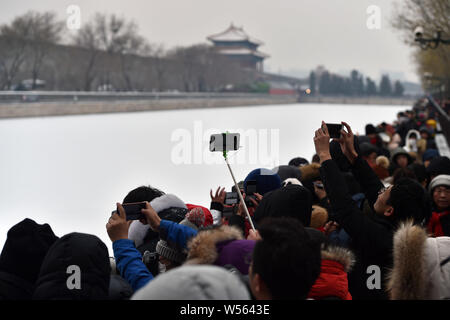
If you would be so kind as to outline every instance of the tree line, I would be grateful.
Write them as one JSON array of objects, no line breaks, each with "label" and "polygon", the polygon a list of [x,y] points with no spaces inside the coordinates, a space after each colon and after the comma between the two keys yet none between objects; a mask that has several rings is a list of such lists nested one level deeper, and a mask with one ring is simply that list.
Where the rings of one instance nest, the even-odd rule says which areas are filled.
[{"label": "tree line", "polygon": [[16,17],[11,23],[0,26],[0,90],[20,89],[21,81],[28,78],[30,89],[36,89],[40,79],[45,81],[47,90],[76,90],[87,91],[96,90],[135,91],[165,91],[169,90],[190,91],[219,91],[232,84],[245,84],[253,81],[254,75],[241,69],[237,63],[215,52],[213,48],[205,44],[199,44],[186,47],[178,47],[166,50],[162,45],[152,44],[140,34],[136,23],[114,15],[96,14],[74,34],[69,34],[62,21],[58,20],[55,13],[30,11],[23,15]]},{"label": "tree line", "polygon": [[309,83],[311,91],[311,94],[332,95],[359,96],[395,96],[399,97],[404,95],[404,88],[400,81],[396,81],[392,84],[389,75],[383,75],[378,86],[377,86],[376,82],[369,77],[366,77],[356,70],[352,70],[348,77],[334,74],[326,70],[317,74],[312,70],[309,77]]}]

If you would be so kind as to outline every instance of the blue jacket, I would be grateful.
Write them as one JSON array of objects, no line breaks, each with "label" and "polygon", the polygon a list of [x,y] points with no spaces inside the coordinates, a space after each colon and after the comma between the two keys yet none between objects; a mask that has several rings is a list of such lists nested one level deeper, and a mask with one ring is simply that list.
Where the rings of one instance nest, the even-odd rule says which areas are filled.
[{"label": "blue jacket", "polygon": [[[121,239],[113,242],[113,249],[117,267],[121,275],[131,286],[134,292],[140,289],[153,279],[153,276],[142,261],[141,253],[136,249],[132,240],[126,239]],[[197,231],[189,227],[172,222],[173,221],[162,220],[160,224],[160,234],[161,238],[183,249],[187,248],[187,241],[192,237],[196,235]]]}]

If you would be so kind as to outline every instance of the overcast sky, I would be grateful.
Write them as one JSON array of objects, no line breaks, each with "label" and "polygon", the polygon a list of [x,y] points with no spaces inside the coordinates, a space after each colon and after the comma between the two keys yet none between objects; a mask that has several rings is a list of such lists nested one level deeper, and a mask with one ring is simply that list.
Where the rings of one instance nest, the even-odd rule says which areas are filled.
[{"label": "overcast sky", "polygon": [[[395,73],[404,80],[418,82],[411,56],[412,49],[403,44],[399,34],[390,27],[394,3],[402,0],[225,0],[82,0],[41,0],[37,1],[13,0],[0,0],[0,24],[9,23],[16,16],[24,13],[29,10],[54,11],[62,18],[67,18],[66,8],[71,4],[80,6],[82,23],[88,19],[96,12],[115,13],[134,20],[139,25],[140,33],[152,43],[163,43],[167,49],[177,45],[188,45],[206,42],[206,36],[224,31],[232,21],[236,26],[242,26],[248,34],[264,42],[259,50],[271,56],[264,62],[267,71],[286,73],[294,71],[308,71],[321,64],[333,72],[346,73],[355,68],[376,79],[380,78],[381,73],[389,71]],[[365,24],[370,15],[365,12],[369,5],[377,5],[381,10],[381,30],[369,30]]]}]

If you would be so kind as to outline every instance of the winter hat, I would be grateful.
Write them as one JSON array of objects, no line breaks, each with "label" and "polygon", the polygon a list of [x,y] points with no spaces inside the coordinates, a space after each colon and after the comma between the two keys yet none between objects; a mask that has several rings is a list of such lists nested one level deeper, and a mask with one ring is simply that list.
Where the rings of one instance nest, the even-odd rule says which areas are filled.
[{"label": "winter hat", "polygon": [[235,227],[231,227],[227,225],[222,225],[216,228],[200,231],[195,237],[191,239],[188,245],[189,250],[187,264],[213,264],[221,266],[231,265],[240,271],[241,274],[247,275],[251,260],[254,245],[254,241],[244,239],[241,231]]},{"label": "winter hat", "polygon": [[396,158],[400,155],[405,155],[408,159],[408,164],[411,164],[412,160],[412,158],[410,155],[404,148],[398,147],[399,148],[395,148],[391,153],[391,162],[396,163]]},{"label": "winter hat", "polygon": [[33,284],[36,282],[43,261],[49,249],[58,238],[53,232],[51,228],[48,224],[38,224],[34,221],[27,218],[12,227],[7,234],[7,239],[3,247],[0,257],[0,271],[12,274]]},{"label": "winter hat", "polygon": [[439,156],[441,157],[434,158],[429,164],[427,168],[427,170],[428,174],[432,177],[437,176],[442,174],[449,175],[450,175],[450,160],[449,158],[444,156]]},{"label": "winter hat", "polygon": [[381,155],[376,158],[376,165],[377,165],[385,169],[388,169],[390,164],[390,162],[388,158],[385,156]]},{"label": "winter hat", "polygon": [[204,220],[202,224],[197,227],[198,228],[202,226],[205,227],[213,224],[213,218],[211,213],[210,210],[205,207],[198,205],[190,204],[186,204],[188,210],[190,211],[195,208],[198,208],[202,210],[203,212]]},{"label": "winter hat", "polygon": [[293,185],[288,185],[282,188],[269,193],[265,195],[254,213],[254,219],[256,223],[267,217],[290,217],[298,219],[304,226],[309,226],[311,221],[312,201],[311,193],[305,188],[301,186],[292,184]]},{"label": "winter hat", "polygon": [[310,164],[309,163],[305,158],[297,157],[292,159],[291,159],[288,164],[290,166],[300,167],[306,165]]},{"label": "winter hat", "polygon": [[300,170],[298,167],[281,165],[283,166],[276,167],[272,169],[272,171],[277,173],[282,181],[283,181],[289,178],[295,178],[299,180],[301,180],[302,175]]},{"label": "winter hat", "polygon": [[377,132],[376,128],[371,124],[367,124],[365,127],[365,132],[366,136],[370,134],[376,134]]},{"label": "winter hat", "polygon": [[298,179],[294,178],[289,178],[287,179],[282,182],[282,186],[284,187],[291,184],[294,184],[302,186],[302,184]]},{"label": "winter hat", "polygon": [[160,275],[146,285],[132,296],[132,300],[249,300],[250,296],[245,284],[235,275],[221,267],[206,265],[186,265],[174,269]]},{"label": "winter hat", "polygon": [[[161,219],[169,220],[178,223],[183,220],[185,216],[188,211],[187,207],[183,201],[176,196],[172,194],[166,194],[152,200],[150,204],[152,207],[158,214]],[[143,244],[148,231],[152,231],[148,224],[142,224],[139,220],[134,220],[129,227],[128,236],[130,240],[134,241],[136,248]]]},{"label": "winter hat", "polygon": [[164,240],[159,240],[156,246],[156,252],[161,256],[169,260],[176,262],[180,264],[184,262],[187,256],[187,254],[171,246]]},{"label": "winter hat", "polygon": [[262,195],[268,192],[272,191],[281,187],[281,180],[279,175],[273,171],[268,169],[260,168],[252,171],[248,174],[244,181],[244,189],[247,194],[247,187],[248,181],[256,181],[256,192]]},{"label": "winter hat", "polygon": [[202,226],[204,226],[205,220],[205,215],[203,210],[199,207],[194,207],[187,213],[185,217],[179,224],[184,225],[192,228],[196,230],[197,230]]},{"label": "winter hat", "polygon": [[428,190],[429,188],[429,192],[433,192],[433,189],[439,186],[445,186],[450,188],[450,175],[447,175],[444,174],[436,176],[432,181],[431,180]]},{"label": "winter hat", "polygon": [[361,156],[362,156],[366,157],[373,153],[377,153],[377,149],[373,144],[366,142],[364,142],[360,144],[360,151]]},{"label": "winter hat", "polygon": [[[108,298],[111,272],[110,260],[107,247],[99,238],[94,235],[79,233],[70,233],[57,240],[48,251],[40,270],[39,277],[36,283],[36,288],[33,295],[33,299],[42,300],[64,299],[73,300],[104,300]],[[78,269],[80,277],[80,289],[72,289],[67,285],[71,274],[75,275]],[[70,274],[68,273],[69,267],[73,268]]]},{"label": "winter hat", "polygon": [[430,160],[432,160],[440,156],[438,150],[434,149],[427,149],[422,156],[423,163],[424,162]]}]

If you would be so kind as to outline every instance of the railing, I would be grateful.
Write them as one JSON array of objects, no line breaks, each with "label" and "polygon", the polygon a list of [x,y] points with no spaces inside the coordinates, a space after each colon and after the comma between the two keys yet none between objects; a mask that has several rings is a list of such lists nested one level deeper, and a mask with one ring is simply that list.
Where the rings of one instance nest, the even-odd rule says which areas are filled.
[{"label": "railing", "polygon": [[237,98],[269,98],[273,96],[265,93],[236,93],[196,92],[115,92],[99,92],[65,91],[0,91],[0,103],[36,102],[51,102],[70,101],[75,102],[80,101],[137,100],[151,100],[174,99],[206,99]]},{"label": "railing", "polygon": [[450,158],[450,151],[449,147],[450,135],[450,118],[448,114],[442,108],[433,98],[431,95],[427,95],[426,97],[430,103],[437,112],[438,116],[437,131],[435,137],[436,144],[438,148],[439,152],[441,156],[446,156]]}]

